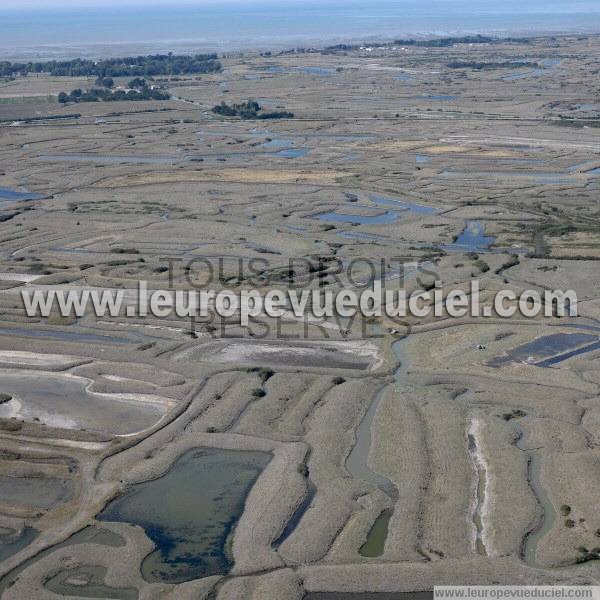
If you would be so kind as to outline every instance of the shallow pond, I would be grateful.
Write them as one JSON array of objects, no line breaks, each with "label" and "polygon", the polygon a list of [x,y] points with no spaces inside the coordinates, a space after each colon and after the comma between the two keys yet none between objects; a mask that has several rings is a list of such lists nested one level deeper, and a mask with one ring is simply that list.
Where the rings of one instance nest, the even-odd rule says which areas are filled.
[{"label": "shallow pond", "polygon": [[243,511],[246,498],[256,480],[271,458],[268,453],[209,449],[195,449],[181,456],[165,475],[153,480],[134,485],[127,492],[110,503],[96,519],[103,521],[114,521],[134,523],[144,528],[147,535],[156,545],[156,549],[144,559],[141,570],[144,579],[150,582],[179,583],[206,576],[227,573],[233,565],[227,549],[229,539]]},{"label": "shallow pond", "polygon": [[[69,501],[72,497],[72,487],[69,481],[52,477],[34,476],[22,476],[0,475],[0,501],[2,505],[27,506],[44,509],[50,509],[57,505]],[[24,537],[29,537],[32,533],[25,530]]]},{"label": "shallow pond", "polygon": [[277,74],[281,74],[289,72],[284,68],[284,67],[271,65],[265,68],[264,70],[268,72],[268,73]]},{"label": "shallow pond", "polygon": [[449,101],[456,100],[458,97],[454,95],[440,94],[432,94],[428,95],[424,95],[420,97],[423,99],[437,101]]},{"label": "shallow pond", "polygon": [[2,562],[23,549],[27,546],[38,536],[39,532],[35,529],[31,527],[24,527],[19,535],[4,534],[0,534],[0,562]]},{"label": "shallow pond", "polygon": [[287,138],[274,138],[266,141],[260,144],[260,147],[272,149],[272,148],[279,149],[284,149],[289,148],[294,146],[295,144],[294,140]]},{"label": "shallow pond", "polygon": [[75,596],[79,598],[100,598],[118,600],[137,600],[139,594],[137,588],[118,588],[109,586],[104,583],[108,571],[106,567],[91,565],[86,565],[58,572],[45,580],[44,587],[50,591],[61,596]]},{"label": "shallow pond", "polygon": [[398,212],[392,211],[387,211],[378,215],[361,215],[349,213],[338,213],[334,211],[319,213],[312,216],[312,218],[323,221],[346,223],[360,225],[364,224],[368,225],[387,224],[395,222],[400,216]]},{"label": "shallow pond", "polygon": [[504,81],[517,81],[529,78],[530,77],[538,77],[542,75],[546,72],[544,69],[534,69],[529,71],[523,72],[518,72],[512,73],[501,78]]},{"label": "shallow pond", "polygon": [[313,75],[322,76],[331,76],[336,72],[332,69],[320,67],[314,67],[308,66],[306,67],[297,67],[296,69],[297,71]]},{"label": "shallow pond", "polygon": [[400,210],[416,214],[434,214],[438,212],[437,208],[424,205],[391,198],[377,194],[370,194],[369,199],[377,205],[384,206],[394,207]]},{"label": "shallow pond", "polygon": [[541,337],[533,341],[517,347],[504,356],[497,357],[488,362],[488,366],[498,367],[515,362],[521,362],[543,366],[549,366],[578,354],[592,350],[591,345],[600,347],[599,336],[583,333],[576,333],[570,334],[558,333]]},{"label": "shallow pond", "polygon": [[353,239],[363,241],[370,241],[376,243],[385,243],[389,241],[389,239],[379,235],[365,232],[345,231],[339,231],[336,235],[349,239]]},{"label": "shallow pond", "polygon": [[529,179],[532,183],[548,185],[571,184],[578,182],[568,173],[532,171],[493,171],[461,172],[449,170],[443,170],[439,176],[446,177],[458,178],[466,180],[479,180],[491,178],[501,178],[505,179],[516,178]]},{"label": "shallow pond", "polygon": [[403,213],[424,214],[434,214],[438,212],[438,209],[423,205],[399,200],[376,194],[369,194],[369,199],[378,206],[387,207],[391,207],[397,210],[387,210],[386,212],[376,215],[364,215],[349,213],[339,213],[335,211],[331,211],[315,214],[312,218],[325,221],[348,223],[358,225],[372,225],[393,223],[401,217]]},{"label": "shallow pond", "polygon": [[485,224],[478,221],[467,221],[466,226],[462,233],[458,236],[454,243],[440,246],[447,251],[474,252],[481,252],[487,250],[495,241],[495,237],[485,235]]},{"label": "shallow pond", "polygon": [[537,363],[536,362],[536,366],[543,367],[550,367],[565,361],[571,358],[594,351],[600,349],[600,340],[597,341],[592,343],[581,348],[576,349],[557,356],[546,359]]},{"label": "shallow pond", "polygon": [[68,341],[93,344],[95,343],[110,344],[132,344],[137,343],[136,340],[112,335],[102,335],[78,331],[72,331],[52,330],[12,327],[8,328],[4,327],[0,327],[0,335],[15,336],[27,338],[42,338],[57,339],[63,341]]},{"label": "shallow pond", "polygon": [[[45,549],[23,562],[17,567],[5,575],[0,581],[0,595],[9,587],[13,584],[20,574],[31,565],[48,556],[54,552],[66,547],[84,543],[92,543],[106,546],[117,547],[121,547],[125,546],[125,541],[121,536],[106,529],[88,526],[74,534],[65,541]],[[0,560],[4,560],[8,557],[0,553]],[[37,535],[37,532],[35,532],[34,539]],[[29,533],[26,535],[30,536],[33,534]],[[79,592],[79,596],[83,595]]]},{"label": "shallow pond", "polygon": [[28,421],[36,421],[51,427],[87,430],[125,435],[134,433],[152,427],[167,411],[169,406],[158,397],[138,395],[134,397],[123,394],[101,394],[87,390],[91,382],[84,378],[61,374],[3,371],[0,378],[0,392],[10,395],[12,399],[0,404],[0,417],[8,419],[13,417]]},{"label": "shallow pond", "polygon": [[49,162],[90,162],[98,164],[118,164],[122,163],[135,164],[173,164],[180,161],[183,158],[174,156],[146,156],[124,155],[114,155],[92,154],[81,153],[79,154],[61,154],[43,155],[37,156],[38,160]]},{"label": "shallow pond", "polygon": [[388,534],[389,522],[393,514],[393,509],[386,509],[378,516],[368,534],[367,539],[359,550],[361,556],[374,558],[382,555],[384,550],[385,544]]},{"label": "shallow pond", "polygon": [[22,191],[15,190],[11,188],[5,187],[0,187],[0,200],[15,201],[38,200],[44,198],[44,194],[32,192],[26,190]]},{"label": "shallow pond", "polygon": [[302,233],[306,231],[306,228],[304,227],[288,225],[284,225],[283,228],[294,233]]},{"label": "shallow pond", "polygon": [[341,142],[355,142],[370,141],[376,138],[372,135],[368,134],[342,134],[332,133],[310,132],[305,132],[299,137],[330,140]]},{"label": "shallow pond", "polygon": [[281,150],[275,154],[276,157],[289,158],[291,159],[296,158],[300,158],[306,156],[309,152],[309,148],[290,148]]},{"label": "shallow pond", "polygon": [[[49,162],[89,162],[97,164],[167,164],[171,165],[183,162],[195,162],[238,160],[246,158],[277,156],[287,158],[299,158],[309,153],[309,148],[290,148],[287,140],[281,140],[282,146],[275,144],[268,146],[269,142],[260,146],[275,148],[280,147],[284,149],[274,152],[256,152],[248,151],[206,154],[194,154],[175,156],[137,156],[115,155],[85,154],[43,155],[37,156],[38,160]],[[30,196],[45,196],[28,193],[21,197],[10,198],[17,200],[38,199]]]}]

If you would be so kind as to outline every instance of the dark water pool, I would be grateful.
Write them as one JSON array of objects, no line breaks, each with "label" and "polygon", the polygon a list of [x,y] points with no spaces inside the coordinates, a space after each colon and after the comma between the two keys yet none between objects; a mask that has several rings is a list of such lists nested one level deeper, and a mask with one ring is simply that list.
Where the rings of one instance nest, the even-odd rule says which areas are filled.
[{"label": "dark water pool", "polygon": [[517,347],[505,355],[495,358],[488,362],[488,366],[498,367],[515,362],[521,362],[543,366],[550,366],[583,352],[591,351],[590,344],[600,348],[599,336],[585,333],[557,333],[541,337],[533,341]]},{"label": "dark water pool", "polygon": [[164,476],[132,486],[127,492],[110,503],[96,518],[101,521],[131,522],[143,527],[147,535],[156,544],[156,549],[144,559],[141,569],[144,579],[150,582],[179,583],[206,576],[227,573],[233,564],[227,548],[228,540],[242,513],[247,495],[261,472],[270,460],[270,454],[259,452],[243,452],[215,449],[195,449],[181,456]]}]

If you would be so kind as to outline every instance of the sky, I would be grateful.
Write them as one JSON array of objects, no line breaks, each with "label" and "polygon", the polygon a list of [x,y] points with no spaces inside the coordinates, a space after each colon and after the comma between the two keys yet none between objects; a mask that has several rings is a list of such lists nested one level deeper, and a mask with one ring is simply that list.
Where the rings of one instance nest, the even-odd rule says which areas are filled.
[{"label": "sky", "polygon": [[[128,6],[168,6],[174,4],[173,0],[0,0],[0,9],[45,9],[66,8],[105,7],[110,8]],[[301,2],[304,0],[257,0],[224,0],[177,0],[175,4],[182,5],[186,5],[200,6],[204,4],[239,4],[256,5],[257,3],[264,4],[288,4]]]}]

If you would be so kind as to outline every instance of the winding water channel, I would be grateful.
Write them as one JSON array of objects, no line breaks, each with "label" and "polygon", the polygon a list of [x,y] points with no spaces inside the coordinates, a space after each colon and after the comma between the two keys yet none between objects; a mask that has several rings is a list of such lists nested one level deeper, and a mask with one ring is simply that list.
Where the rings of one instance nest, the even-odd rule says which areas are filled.
[{"label": "winding water channel", "polygon": [[526,453],[528,459],[527,468],[527,479],[530,487],[536,499],[538,507],[538,513],[535,524],[525,535],[521,549],[521,556],[526,563],[531,566],[538,566],[536,559],[536,553],[539,542],[553,527],[556,519],[556,512],[541,481],[541,460],[538,452],[527,449],[527,434],[520,425],[515,423],[515,428],[518,437],[515,442],[516,447]]},{"label": "winding water channel", "polygon": [[405,375],[407,366],[401,351],[403,339],[392,343],[392,349],[398,361],[398,366],[394,374],[394,382],[384,386],[379,390],[356,431],[356,442],[347,458],[345,465],[352,477],[360,479],[369,483],[380,489],[389,497],[391,506],[383,511],[376,519],[367,537],[366,541],[359,551],[362,556],[376,557],[382,555],[387,537],[389,522],[393,514],[394,506],[398,499],[399,495],[397,487],[390,479],[371,468],[369,464],[369,457],[372,447],[372,428],[374,419],[381,402],[387,391],[393,386],[401,384]]},{"label": "winding water channel", "polygon": [[[407,360],[402,351],[405,337],[391,345],[399,363],[394,375],[394,382],[383,386],[377,393],[356,431],[356,441],[345,463],[346,468],[352,477],[366,481],[384,492],[390,500],[390,507],[383,510],[373,523],[366,540],[359,550],[360,555],[368,557],[377,557],[383,554],[388,532],[388,526],[399,495],[397,487],[389,478],[373,469],[368,460],[372,449],[372,427],[381,402],[389,388],[403,383],[407,368]],[[555,510],[541,481],[541,458],[538,452],[527,449],[527,434],[518,423],[513,422],[517,436],[514,445],[527,454],[527,480],[538,505],[538,511],[535,522],[523,539],[521,554],[524,561],[531,566],[537,566],[536,552],[539,541],[553,528],[556,516]],[[488,465],[482,457],[477,425],[473,422],[468,432],[468,449],[475,471],[474,500],[471,515],[474,531],[474,545],[477,552],[483,555],[488,554],[484,517],[487,512],[485,505],[491,500],[487,497],[490,475],[487,471]]]}]

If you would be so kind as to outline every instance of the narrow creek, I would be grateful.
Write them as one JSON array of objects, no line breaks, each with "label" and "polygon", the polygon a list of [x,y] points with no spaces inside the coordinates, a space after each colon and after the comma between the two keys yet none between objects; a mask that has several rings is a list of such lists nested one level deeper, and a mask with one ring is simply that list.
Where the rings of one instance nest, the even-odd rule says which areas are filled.
[{"label": "narrow creek", "polygon": [[[541,459],[538,452],[528,449],[527,435],[524,429],[516,421],[512,422],[516,436],[513,444],[527,456],[527,482],[536,500],[537,510],[534,522],[525,534],[522,541],[520,554],[523,561],[530,567],[541,567],[536,559],[537,548],[540,541],[554,526],[556,515],[555,509],[548,496],[541,480]],[[470,421],[467,433],[468,449],[472,464],[475,477],[473,487],[473,496],[469,519],[473,523],[474,537],[474,548],[479,555],[490,555],[489,540],[486,539],[486,517],[489,513],[489,477],[488,466],[484,457],[481,446],[480,423],[476,417]]]},{"label": "narrow creek", "polygon": [[539,566],[536,560],[536,553],[539,542],[553,527],[556,519],[556,512],[541,481],[541,461],[538,453],[527,449],[527,436],[523,428],[515,422],[514,426],[518,436],[515,442],[516,447],[525,452],[528,458],[527,469],[527,480],[538,504],[538,514],[535,525],[526,533],[522,543],[521,554],[524,561],[530,566]]},{"label": "narrow creek", "polygon": [[401,383],[406,372],[406,362],[402,356],[401,347],[403,339],[392,343],[392,349],[399,363],[394,375],[394,383],[383,386],[377,393],[356,431],[356,442],[347,458],[345,465],[352,477],[368,482],[380,489],[389,497],[391,506],[382,511],[373,524],[364,543],[359,550],[360,555],[368,557],[377,557],[383,554],[388,532],[388,527],[394,508],[399,496],[398,489],[390,479],[372,469],[369,463],[369,457],[372,447],[372,428],[375,416],[385,393],[393,386]]}]

